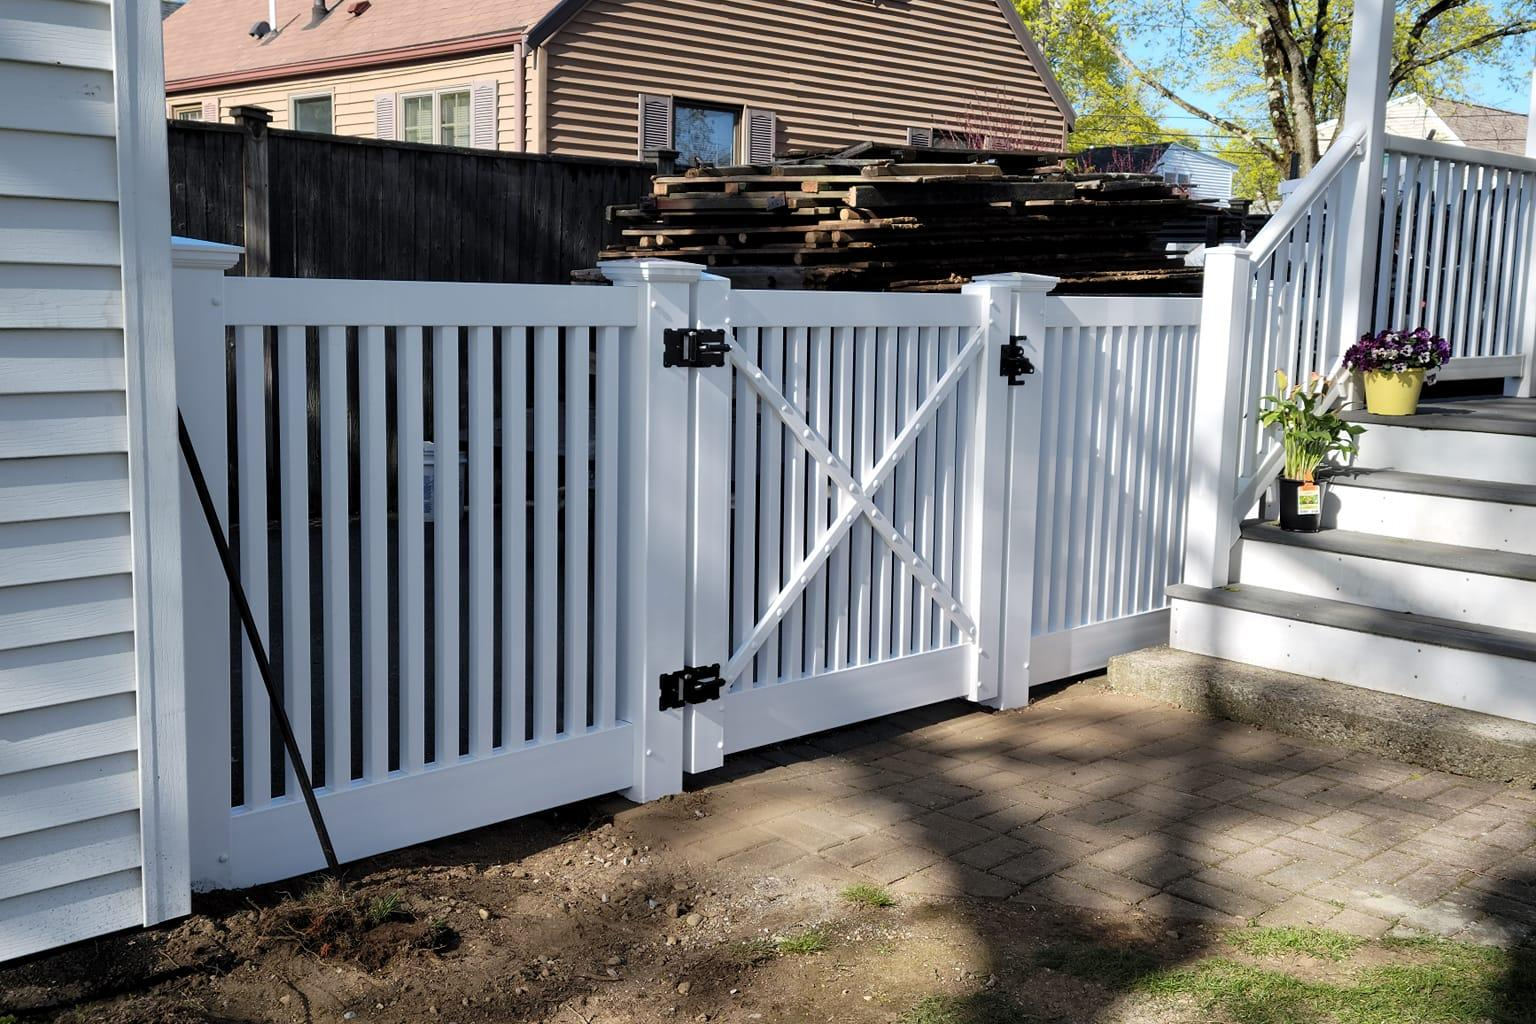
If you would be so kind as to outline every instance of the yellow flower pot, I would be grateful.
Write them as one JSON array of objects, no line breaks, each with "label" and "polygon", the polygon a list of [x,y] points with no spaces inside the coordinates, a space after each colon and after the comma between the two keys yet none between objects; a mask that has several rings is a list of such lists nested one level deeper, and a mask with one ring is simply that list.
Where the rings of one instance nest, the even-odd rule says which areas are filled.
[{"label": "yellow flower pot", "polygon": [[1424,382],[1425,369],[1412,369],[1400,372],[1384,371],[1371,371],[1363,373],[1367,410],[1371,414],[1389,416],[1406,416],[1415,414]]}]

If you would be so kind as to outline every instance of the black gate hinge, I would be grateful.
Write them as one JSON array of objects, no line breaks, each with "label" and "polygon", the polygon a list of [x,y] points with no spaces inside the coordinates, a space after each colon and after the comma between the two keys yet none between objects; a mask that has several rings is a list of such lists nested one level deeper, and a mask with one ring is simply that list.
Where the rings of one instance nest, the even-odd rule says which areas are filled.
[{"label": "black gate hinge", "polygon": [[664,711],[707,702],[720,698],[724,683],[720,675],[720,665],[716,663],[702,666],[687,666],[674,672],[664,673],[660,676],[660,710]]},{"label": "black gate hinge", "polygon": [[1002,346],[1000,351],[999,374],[1007,379],[1010,386],[1022,386],[1026,382],[1020,378],[1036,373],[1036,369],[1032,362],[1025,354],[1023,343],[1028,340],[1026,336],[1010,336],[1008,342]]},{"label": "black gate hinge", "polygon": [[672,328],[663,330],[663,367],[707,368],[725,366],[729,347],[724,329],[696,329]]}]

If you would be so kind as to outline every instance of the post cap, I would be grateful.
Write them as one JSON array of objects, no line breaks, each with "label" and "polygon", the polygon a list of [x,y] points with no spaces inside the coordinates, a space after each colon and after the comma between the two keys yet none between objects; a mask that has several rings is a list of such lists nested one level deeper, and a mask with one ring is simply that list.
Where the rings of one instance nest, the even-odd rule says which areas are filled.
[{"label": "post cap", "polygon": [[219,270],[227,270],[236,264],[245,251],[243,246],[177,236],[171,238],[172,267]]},{"label": "post cap", "polygon": [[974,284],[998,284],[1008,286],[1018,291],[1029,291],[1050,292],[1061,282],[1059,277],[1022,272],[1004,272],[977,276],[972,279]]},{"label": "post cap", "polygon": [[618,284],[661,283],[672,282],[697,283],[708,268],[702,265],[667,259],[604,260],[598,263],[598,270],[611,281]]}]

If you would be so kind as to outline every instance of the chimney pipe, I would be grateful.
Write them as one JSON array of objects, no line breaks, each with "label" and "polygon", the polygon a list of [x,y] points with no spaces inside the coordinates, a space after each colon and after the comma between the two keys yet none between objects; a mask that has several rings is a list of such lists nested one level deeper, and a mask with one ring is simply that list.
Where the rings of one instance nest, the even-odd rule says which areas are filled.
[{"label": "chimney pipe", "polygon": [[317,24],[325,18],[329,12],[325,0],[313,0],[312,5],[312,11],[311,26]]}]

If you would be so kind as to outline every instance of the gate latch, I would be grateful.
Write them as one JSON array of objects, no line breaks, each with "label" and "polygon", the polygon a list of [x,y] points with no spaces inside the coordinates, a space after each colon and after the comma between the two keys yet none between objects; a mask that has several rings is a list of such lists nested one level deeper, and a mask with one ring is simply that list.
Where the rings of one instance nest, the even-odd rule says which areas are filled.
[{"label": "gate latch", "polygon": [[664,673],[660,676],[660,710],[664,711],[707,702],[719,698],[724,684],[720,674],[720,665],[716,663],[702,666],[687,666],[674,672]]},{"label": "gate latch", "polygon": [[725,366],[729,347],[724,329],[699,329],[671,328],[663,331],[663,367],[701,368]]},{"label": "gate latch", "polygon": [[1036,369],[1032,362],[1025,354],[1023,343],[1028,340],[1026,336],[1019,335],[1010,337],[1008,342],[1001,347],[999,371],[1000,376],[1007,378],[1010,386],[1022,386],[1026,382],[1020,378],[1036,373]]}]

